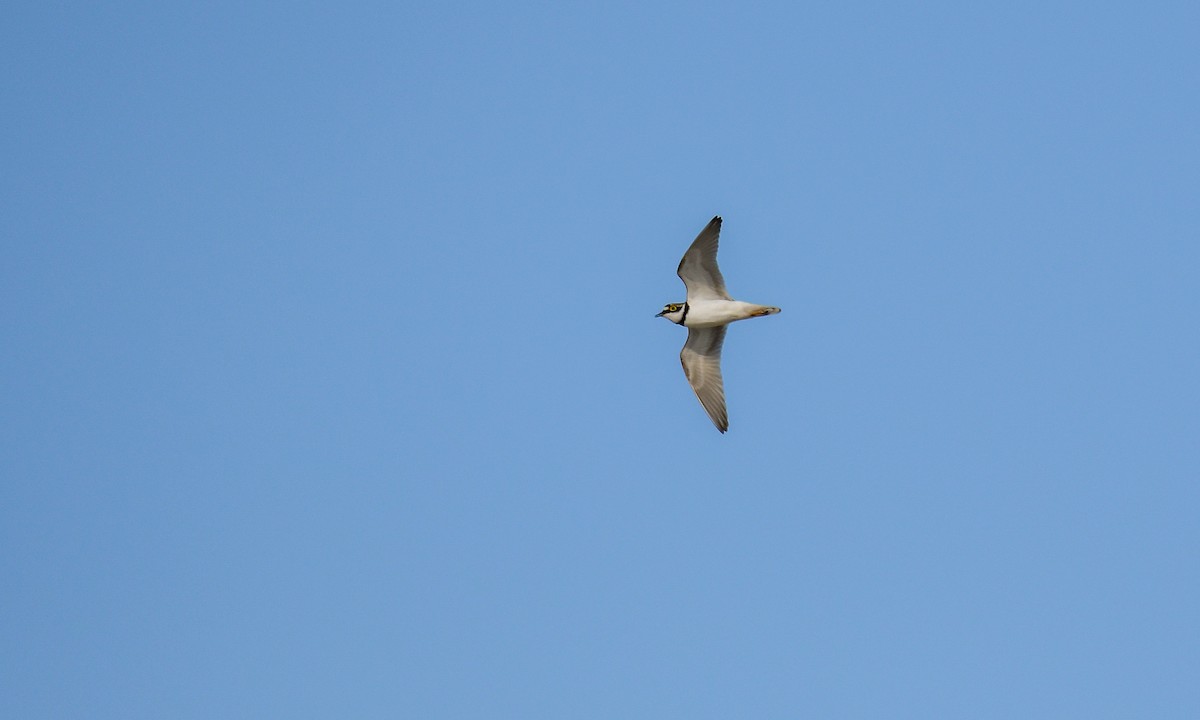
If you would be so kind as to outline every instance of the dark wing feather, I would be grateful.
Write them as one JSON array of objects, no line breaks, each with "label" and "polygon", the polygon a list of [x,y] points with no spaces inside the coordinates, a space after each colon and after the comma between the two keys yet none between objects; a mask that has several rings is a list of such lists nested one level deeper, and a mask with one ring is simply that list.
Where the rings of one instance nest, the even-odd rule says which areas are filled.
[{"label": "dark wing feather", "polygon": [[688,302],[707,299],[731,299],[726,290],[724,280],[717,264],[717,252],[722,220],[721,216],[715,216],[699,234],[685,253],[676,271],[687,287],[687,298]]},{"label": "dark wing feather", "polygon": [[720,326],[709,328],[690,328],[687,339],[680,355],[682,365],[687,379],[710,418],[719,431],[723,433],[728,429],[728,419],[720,364],[721,354],[727,326]]}]

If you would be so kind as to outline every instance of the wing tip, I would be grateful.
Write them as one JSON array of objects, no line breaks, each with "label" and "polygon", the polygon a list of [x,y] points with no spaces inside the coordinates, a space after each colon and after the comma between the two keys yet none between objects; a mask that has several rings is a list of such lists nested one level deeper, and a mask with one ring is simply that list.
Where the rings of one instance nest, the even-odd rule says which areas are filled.
[{"label": "wing tip", "polygon": [[725,434],[729,426],[728,413],[724,402],[724,398],[722,394],[721,402],[718,406],[711,408],[706,404],[704,407],[714,425],[720,433]]}]

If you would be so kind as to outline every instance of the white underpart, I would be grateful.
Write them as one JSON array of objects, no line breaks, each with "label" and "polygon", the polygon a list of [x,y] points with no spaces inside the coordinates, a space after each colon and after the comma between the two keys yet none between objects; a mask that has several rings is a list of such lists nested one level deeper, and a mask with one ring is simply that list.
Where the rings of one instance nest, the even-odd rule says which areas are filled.
[{"label": "white underpart", "polygon": [[697,300],[688,303],[688,312],[683,324],[687,327],[714,327],[749,318],[757,315],[772,314],[780,311],[776,308],[734,300]]}]

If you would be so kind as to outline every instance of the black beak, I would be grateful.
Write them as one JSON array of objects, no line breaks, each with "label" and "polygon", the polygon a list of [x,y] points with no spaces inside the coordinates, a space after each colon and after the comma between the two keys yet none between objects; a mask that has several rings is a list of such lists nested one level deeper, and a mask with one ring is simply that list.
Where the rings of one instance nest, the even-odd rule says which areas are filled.
[{"label": "black beak", "polygon": [[655,317],[660,317],[664,315],[665,313],[665,311],[661,311],[654,316]]}]

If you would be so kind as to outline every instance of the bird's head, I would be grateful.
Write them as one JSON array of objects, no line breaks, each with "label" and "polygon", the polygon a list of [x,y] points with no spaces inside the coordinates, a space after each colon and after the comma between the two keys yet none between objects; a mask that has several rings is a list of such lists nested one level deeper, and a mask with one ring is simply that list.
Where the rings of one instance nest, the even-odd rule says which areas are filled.
[{"label": "bird's head", "polygon": [[663,317],[677,324],[681,324],[686,314],[686,303],[670,303],[665,305],[662,311],[658,313],[655,317]]}]

